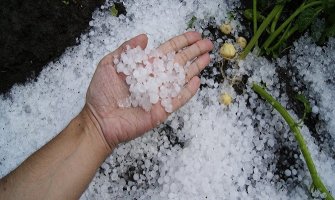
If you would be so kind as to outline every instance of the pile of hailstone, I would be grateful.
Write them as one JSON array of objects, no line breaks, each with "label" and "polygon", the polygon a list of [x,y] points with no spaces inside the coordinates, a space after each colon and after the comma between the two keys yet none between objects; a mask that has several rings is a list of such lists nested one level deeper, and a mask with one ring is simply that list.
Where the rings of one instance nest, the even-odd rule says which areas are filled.
[{"label": "pile of hailstone", "polygon": [[126,76],[126,82],[129,86],[130,96],[126,99],[124,99],[120,102],[118,102],[120,107],[128,107],[132,106],[134,107],[141,106],[145,111],[150,111],[153,104],[160,102],[161,104],[167,112],[173,112],[172,98],[177,97],[185,83],[186,71],[189,65],[189,62],[184,66],[174,62],[175,58],[175,52],[172,52],[165,55],[156,50],[142,49],[139,47],[133,48],[127,47],[126,51],[122,53],[119,59],[114,59],[114,63],[116,66],[117,73],[124,73]]}]

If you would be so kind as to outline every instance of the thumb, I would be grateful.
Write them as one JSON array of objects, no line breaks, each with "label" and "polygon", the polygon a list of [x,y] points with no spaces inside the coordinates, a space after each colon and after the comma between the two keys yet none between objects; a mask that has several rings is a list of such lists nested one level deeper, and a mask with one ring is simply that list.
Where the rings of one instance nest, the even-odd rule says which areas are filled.
[{"label": "thumb", "polygon": [[146,34],[141,34],[139,35],[138,35],[125,42],[114,51],[108,54],[103,58],[101,62],[103,62],[107,64],[109,63],[113,63],[113,60],[115,56],[119,56],[122,52],[126,51],[128,45],[131,48],[135,48],[135,47],[139,46],[143,49],[146,48],[148,42],[148,38]]},{"label": "thumb", "polygon": [[148,38],[146,34],[140,34],[129,40],[123,43],[119,48],[114,51],[114,54],[118,55],[125,51],[128,45],[130,48],[134,48],[138,46],[139,46],[143,49],[145,49],[147,45],[148,41]]}]

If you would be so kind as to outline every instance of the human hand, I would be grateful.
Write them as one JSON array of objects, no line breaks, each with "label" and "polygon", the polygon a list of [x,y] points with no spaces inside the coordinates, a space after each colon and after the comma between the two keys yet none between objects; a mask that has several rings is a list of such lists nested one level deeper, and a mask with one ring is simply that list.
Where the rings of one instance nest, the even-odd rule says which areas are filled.
[{"label": "human hand", "polygon": [[[113,60],[118,57],[125,51],[127,46],[134,47],[139,46],[143,49],[146,47],[148,40],[147,36],[143,34],[137,36],[122,44],[119,48],[105,56],[98,65],[87,92],[85,110],[86,110],[100,134],[105,138],[106,142],[112,149],[120,143],[128,141],[140,136],[149,130],[155,127],[164,121],[170,113],[166,112],[159,102],[153,105],[149,113],[139,107],[121,108],[117,105],[119,101],[129,97],[129,88],[125,80],[125,75],[117,73]],[[200,85],[200,80],[197,75],[210,63],[210,57],[208,52],[212,50],[213,46],[212,42],[206,39],[202,39],[200,34],[196,32],[188,32],[173,38],[161,45],[158,49],[161,53],[166,54],[173,51],[177,52],[175,58],[175,62],[183,66],[188,62],[196,58],[192,63],[186,73],[186,84],[178,96],[172,100],[173,111],[177,110],[193,97]]]}]

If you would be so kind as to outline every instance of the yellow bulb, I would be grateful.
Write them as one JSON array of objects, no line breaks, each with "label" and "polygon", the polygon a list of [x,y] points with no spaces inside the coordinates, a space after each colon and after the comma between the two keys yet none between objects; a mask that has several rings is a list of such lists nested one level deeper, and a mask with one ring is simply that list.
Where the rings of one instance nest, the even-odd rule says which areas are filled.
[{"label": "yellow bulb", "polygon": [[220,103],[226,105],[227,106],[231,104],[232,102],[232,97],[227,93],[225,93],[221,95],[220,98]]},{"label": "yellow bulb", "polygon": [[245,48],[247,44],[247,40],[243,37],[238,37],[236,40],[237,44],[242,48],[244,49]]},{"label": "yellow bulb", "polygon": [[232,28],[230,24],[222,24],[220,27],[221,32],[227,35],[231,34],[232,30]]},{"label": "yellow bulb", "polygon": [[227,59],[231,59],[235,56],[236,52],[236,50],[234,46],[232,44],[228,43],[224,43],[222,47],[220,49],[220,54],[223,58]]}]

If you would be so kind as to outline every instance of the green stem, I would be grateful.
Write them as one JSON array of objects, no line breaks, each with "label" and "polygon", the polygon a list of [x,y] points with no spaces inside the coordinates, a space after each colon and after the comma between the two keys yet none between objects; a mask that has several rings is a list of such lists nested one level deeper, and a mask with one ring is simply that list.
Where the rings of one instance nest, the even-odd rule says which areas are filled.
[{"label": "green stem", "polygon": [[[290,23],[286,28],[286,29],[282,35],[282,36],[277,43],[270,48],[266,49],[266,52],[269,53],[269,52],[278,50],[282,45],[282,44],[290,38],[295,32],[299,30],[299,28],[297,24],[295,24],[292,28]],[[316,16],[324,9],[321,7],[317,9],[314,15]]]},{"label": "green stem", "polygon": [[294,18],[298,16],[302,11],[310,7],[320,4],[322,4],[322,1],[314,1],[308,4],[302,3],[299,7],[284,23],[276,30],[272,33],[264,43],[262,48],[265,49],[267,49],[275,39],[285,28],[288,25],[292,22]]},{"label": "green stem", "polygon": [[268,49],[267,51],[274,51],[278,49],[280,48],[278,47],[281,47],[284,42],[293,34],[298,30],[298,25],[297,27],[296,25],[291,28],[290,27],[289,25],[280,39],[273,47]]},{"label": "green stem", "polygon": [[253,37],[252,38],[242,53],[241,52],[240,58],[243,59],[245,58],[254,46],[258,40],[258,39],[262,34],[266,28],[267,27],[278,12],[279,11],[285,6],[281,4],[280,5],[276,5],[266,18],[264,20]]},{"label": "green stem", "polygon": [[[257,0],[253,0],[253,29],[254,35],[256,34],[257,30]],[[258,38],[255,43],[255,46],[258,46]]]},{"label": "green stem", "polygon": [[311,176],[312,177],[313,185],[321,192],[325,194],[326,194],[326,199],[329,200],[334,200],[334,199],[323,183],[318,174],[313,161],[310,153],[302,135],[299,128],[297,124],[284,107],[275,99],[260,86],[253,82],[252,89],[273,106],[281,115],[287,123],[289,126],[294,135],[305,160]]},{"label": "green stem", "polygon": [[274,19],[272,22],[270,30],[272,34],[273,31],[274,32],[278,21],[281,15],[283,8],[276,14],[276,17],[275,15]]}]

